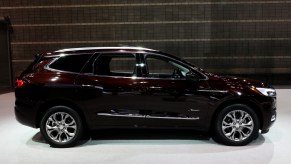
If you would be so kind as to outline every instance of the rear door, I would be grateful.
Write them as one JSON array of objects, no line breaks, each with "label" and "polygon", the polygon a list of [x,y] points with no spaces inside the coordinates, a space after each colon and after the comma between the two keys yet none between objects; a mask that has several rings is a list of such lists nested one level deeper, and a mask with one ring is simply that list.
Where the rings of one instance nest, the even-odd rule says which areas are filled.
[{"label": "rear door", "polygon": [[95,59],[87,63],[83,70],[83,73],[78,76],[76,83],[82,86],[82,90],[80,94],[86,107],[88,115],[91,121],[93,127],[106,126],[112,127],[125,126],[129,126],[131,127],[143,125],[145,117],[140,110],[140,97],[141,91],[138,85],[140,80],[139,77],[141,71],[139,67],[139,57],[133,53],[97,53]]}]

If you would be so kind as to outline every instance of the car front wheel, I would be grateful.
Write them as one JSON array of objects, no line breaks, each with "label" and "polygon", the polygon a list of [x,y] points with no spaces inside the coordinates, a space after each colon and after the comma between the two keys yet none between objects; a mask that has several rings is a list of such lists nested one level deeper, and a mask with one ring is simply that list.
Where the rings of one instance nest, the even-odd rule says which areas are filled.
[{"label": "car front wheel", "polygon": [[64,106],[56,106],[47,110],[47,111],[44,115],[41,121],[40,128],[40,130],[43,136],[48,143],[53,147],[59,147],[61,148],[74,146],[79,140],[81,138],[83,131],[83,127],[81,119],[78,113],[72,109],[68,107]]},{"label": "car front wheel", "polygon": [[257,135],[259,132],[259,120],[257,114],[249,107],[243,104],[235,104],[226,107],[220,112],[216,118],[215,124],[214,127],[214,136],[213,136],[215,140],[223,144],[233,146],[242,146],[247,144],[254,140]]}]

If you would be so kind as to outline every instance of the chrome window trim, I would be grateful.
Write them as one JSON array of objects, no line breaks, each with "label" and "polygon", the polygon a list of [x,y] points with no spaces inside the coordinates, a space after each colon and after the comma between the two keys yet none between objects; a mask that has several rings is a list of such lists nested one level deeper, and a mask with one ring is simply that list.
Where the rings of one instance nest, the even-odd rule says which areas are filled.
[{"label": "chrome window trim", "polygon": [[[134,73],[133,76],[129,77],[119,76],[101,75],[97,75],[93,73],[92,72],[93,76],[102,77],[120,78],[124,78],[137,79],[149,79],[149,78],[147,77],[134,76]],[[95,63],[97,59],[98,59],[101,54],[108,54],[112,53],[125,54],[133,54],[137,60],[137,55],[140,54],[149,54],[145,52],[134,53],[130,52],[99,52],[99,53],[94,62],[93,63]],[[167,78],[150,78],[151,79],[162,80],[185,80],[187,79],[183,79]],[[137,69],[138,65],[136,64],[140,64],[142,63],[137,63],[137,61],[135,66]],[[94,64],[93,65],[94,68]]]},{"label": "chrome window trim", "polygon": [[143,79],[162,80],[186,80],[185,78],[181,79],[175,78],[166,78],[148,77],[143,77],[135,76],[127,77],[119,76],[101,75],[97,75],[93,73],[80,73],[61,70],[50,68],[50,65],[60,58],[62,56],[80,55],[83,54],[90,54],[94,55],[94,54],[98,53],[98,55],[93,63],[97,60],[101,53],[102,54],[118,53],[123,54],[121,53],[133,54],[136,58],[136,54],[143,54],[144,56],[144,57],[148,54],[159,56],[161,56],[175,61],[182,64],[182,65],[186,65],[187,68],[190,68],[190,70],[193,70],[200,73],[201,74],[206,78],[204,79],[198,79],[201,80],[206,80],[210,79],[203,73],[196,70],[191,66],[173,58],[168,57],[162,54],[157,53],[145,52],[131,53],[133,52],[120,52],[111,51],[107,52],[103,52],[87,53],[77,53],[61,54],[50,56],[51,57],[58,57],[54,59],[44,67],[47,71],[48,70],[55,72],[61,72],[74,74],[79,75],[83,74],[84,75],[90,75],[100,77],[105,77],[118,78],[122,78],[139,79]]},{"label": "chrome window trim", "polygon": [[[59,57],[54,59],[45,66],[44,65],[44,69],[49,70],[55,72],[61,72],[74,74],[79,75],[89,75],[97,77],[101,77],[116,78],[126,78],[135,80],[136,79],[149,79],[146,77],[133,76],[129,77],[119,76],[101,75],[97,75],[93,73],[79,73],[67,71],[55,69],[53,68],[48,67],[55,62],[55,61],[59,59],[60,56],[61,55],[57,55],[55,56],[59,56]],[[187,79],[182,79],[166,78],[150,78],[152,79],[169,80],[185,80]],[[95,61],[92,63],[96,63],[95,62],[99,56],[99,54],[104,53],[102,52],[98,54],[98,57],[96,57]],[[104,52],[107,53],[114,53],[112,52]],[[77,54],[73,54],[75,55],[79,54],[78,52]],[[135,54],[137,53],[133,53],[131,54]],[[124,52],[119,52],[122,53]],[[72,54],[67,54],[70,55]]]},{"label": "chrome window trim", "polygon": [[[81,55],[91,54],[93,57],[94,53],[75,53],[73,54],[63,54],[51,56],[49,57],[57,57],[55,58],[50,62],[44,66],[44,69],[55,72],[61,72],[74,74],[79,75],[83,73],[78,72],[74,72],[62,70],[51,68],[50,65],[57,61],[60,57],[65,56]],[[90,60],[89,58],[88,60]]]},{"label": "chrome window trim", "polygon": [[81,52],[77,53],[63,53],[54,55],[44,56],[42,57],[47,58],[57,57],[68,56],[75,55],[88,54],[92,54],[92,55],[96,53],[97,52],[93,53],[84,53]]}]

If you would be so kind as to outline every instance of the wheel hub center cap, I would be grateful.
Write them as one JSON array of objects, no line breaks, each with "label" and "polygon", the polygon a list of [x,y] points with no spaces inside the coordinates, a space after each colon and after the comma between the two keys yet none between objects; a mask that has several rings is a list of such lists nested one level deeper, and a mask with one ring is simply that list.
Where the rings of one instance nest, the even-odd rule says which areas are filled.
[{"label": "wheel hub center cap", "polygon": [[64,128],[63,124],[62,126],[61,124],[59,127],[60,130],[63,130]]}]

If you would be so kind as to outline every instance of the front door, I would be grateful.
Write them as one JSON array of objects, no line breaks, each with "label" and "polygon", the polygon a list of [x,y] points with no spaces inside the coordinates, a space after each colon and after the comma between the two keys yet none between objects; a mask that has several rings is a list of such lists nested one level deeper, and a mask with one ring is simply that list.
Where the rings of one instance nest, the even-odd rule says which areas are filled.
[{"label": "front door", "polygon": [[196,91],[200,85],[207,85],[205,81],[196,81],[186,80],[186,74],[191,71],[190,67],[174,59],[165,56],[154,54],[145,54],[143,58],[145,65],[143,70],[145,78],[144,77],[143,88],[144,99],[142,107],[146,112],[146,125],[149,126],[174,127],[200,127],[207,113],[208,105],[208,97],[203,95],[198,95]]}]

